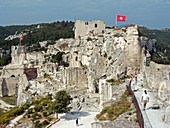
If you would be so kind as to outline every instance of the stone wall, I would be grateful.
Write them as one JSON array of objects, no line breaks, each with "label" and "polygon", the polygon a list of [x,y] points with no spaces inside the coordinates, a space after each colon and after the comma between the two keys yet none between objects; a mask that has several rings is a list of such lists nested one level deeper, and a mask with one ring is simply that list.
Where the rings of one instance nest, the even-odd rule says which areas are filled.
[{"label": "stone wall", "polygon": [[4,66],[2,72],[2,77],[7,78],[12,77],[10,76],[15,77],[21,76],[24,72],[24,66],[23,65],[15,64],[11,64]]},{"label": "stone wall", "polygon": [[169,104],[170,104],[170,94],[169,96],[170,92],[170,65],[167,65],[157,64],[153,62],[150,62],[150,66],[146,66],[144,71],[145,79],[146,81],[144,86],[147,86],[152,89],[152,90],[157,92],[157,96],[163,101],[164,101]]},{"label": "stone wall", "polygon": [[24,59],[24,64],[28,63],[32,64],[29,66],[32,67],[42,66],[42,65],[45,60],[44,56],[42,52],[34,52],[30,53],[26,53],[25,60]]},{"label": "stone wall", "polygon": [[111,100],[112,98],[113,91],[112,88],[111,84],[107,83],[106,80],[106,79],[100,79],[99,82],[99,87],[100,101],[100,110],[101,112],[104,106],[104,102],[105,103]]},{"label": "stone wall", "polygon": [[112,104],[120,98],[125,91],[126,89],[125,83],[120,83],[119,85],[115,85],[112,83],[107,82],[107,77],[106,79],[104,78],[103,80],[103,78],[99,80],[99,86],[100,102],[100,110],[101,112],[104,107],[112,105]]},{"label": "stone wall", "polygon": [[9,78],[5,78],[1,79],[0,92],[1,90],[0,95],[1,96],[3,97],[4,96],[11,96],[16,94],[16,87],[19,81],[19,78],[17,77],[13,77]]},{"label": "stone wall", "polygon": [[82,68],[67,68],[63,70],[62,73],[62,82],[64,83],[65,87],[72,87],[70,86],[74,87],[75,86],[81,88],[87,87],[87,70]]},{"label": "stone wall", "polygon": [[69,68],[70,67],[81,67],[81,58],[79,57],[81,57],[79,52],[77,51],[71,51],[70,56]]},{"label": "stone wall", "polygon": [[17,97],[17,106],[25,104],[27,101],[31,101],[32,96],[31,98],[31,96],[32,94],[26,91],[28,89],[29,85],[29,83],[25,74],[23,75],[20,77],[19,76],[19,80],[17,88],[17,93],[16,91],[17,95],[16,93]]},{"label": "stone wall", "polygon": [[11,63],[14,64],[19,64],[19,65],[23,64],[26,57],[26,47],[24,46],[12,46],[11,49],[11,55],[12,59]]},{"label": "stone wall", "polygon": [[75,31],[75,39],[77,39],[77,38],[85,36],[91,32],[92,33],[96,35],[97,34],[103,34],[105,30],[105,23],[102,21],[96,20],[89,22],[82,21],[80,20],[76,20],[75,25],[75,29],[74,27]]}]

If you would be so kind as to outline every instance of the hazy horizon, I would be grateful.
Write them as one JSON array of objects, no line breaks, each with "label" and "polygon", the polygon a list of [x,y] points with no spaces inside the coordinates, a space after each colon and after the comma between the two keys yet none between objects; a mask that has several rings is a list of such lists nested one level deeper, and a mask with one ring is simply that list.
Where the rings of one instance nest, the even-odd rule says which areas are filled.
[{"label": "hazy horizon", "polygon": [[142,26],[153,29],[157,29],[170,28],[170,19],[169,15],[170,9],[170,0],[143,0],[139,1],[131,0],[104,0],[100,1],[96,0],[90,1],[92,0],[72,0],[71,2],[68,0],[47,0],[49,1],[43,0],[0,0],[0,26],[21,25],[27,25],[43,23],[50,23],[60,21],[75,21],[75,19],[78,19],[86,21],[101,20],[105,22],[107,26],[111,27],[115,25],[116,14],[124,15],[128,18],[125,23],[118,23],[118,26],[130,24],[130,22]]}]

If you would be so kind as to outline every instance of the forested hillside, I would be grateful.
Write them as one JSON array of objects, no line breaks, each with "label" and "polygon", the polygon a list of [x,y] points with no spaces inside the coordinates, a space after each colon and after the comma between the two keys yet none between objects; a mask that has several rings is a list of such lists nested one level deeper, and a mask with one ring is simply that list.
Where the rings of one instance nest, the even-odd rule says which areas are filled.
[{"label": "forested hillside", "polygon": [[50,40],[51,42],[57,40],[61,38],[72,38],[74,35],[73,29],[74,23],[70,21],[71,22],[65,21],[59,22],[58,20],[58,22],[48,23],[37,24],[31,25],[24,25],[12,26],[0,27],[0,48],[6,49],[10,49],[11,45],[18,45],[19,43],[19,38],[18,38],[11,40],[6,40],[4,39],[10,35],[12,35],[22,33],[26,33],[26,36],[24,36],[24,41],[23,39],[22,44],[29,46],[33,44],[36,44],[41,41]]},{"label": "forested hillside", "polygon": [[161,64],[170,64],[170,29],[154,30],[143,27],[141,27],[139,28],[140,36],[145,36],[149,38],[150,39],[155,39],[157,40],[156,45],[156,49],[154,52],[154,50],[150,52],[150,53],[152,57],[151,59],[155,62]]}]

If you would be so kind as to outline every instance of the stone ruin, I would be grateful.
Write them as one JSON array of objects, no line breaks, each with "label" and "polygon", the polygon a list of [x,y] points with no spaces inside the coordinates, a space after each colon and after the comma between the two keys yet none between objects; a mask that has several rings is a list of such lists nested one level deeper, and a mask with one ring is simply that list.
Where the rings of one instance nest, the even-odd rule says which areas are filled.
[{"label": "stone ruin", "polygon": [[[86,90],[87,93],[91,94],[95,94],[97,93],[100,100],[100,110],[102,109],[105,103],[111,100],[115,100],[117,95],[121,94],[125,88],[123,88],[127,83],[122,84],[122,89],[117,89],[117,93],[111,84],[106,82],[107,79],[121,79],[128,75],[141,73],[144,77],[144,85],[157,92],[157,96],[163,101],[166,106],[170,105],[170,99],[169,95],[170,89],[170,65],[161,65],[151,62],[148,58],[150,57],[149,52],[145,55],[145,51],[151,51],[154,47],[156,40],[152,39],[148,40],[145,36],[140,38],[137,25],[119,29],[106,29],[104,22],[100,21],[85,22],[79,20],[75,22],[74,30],[75,32],[75,39],[60,39],[53,45],[49,45],[46,53],[38,52],[27,53],[25,46],[12,46],[12,62],[3,68],[0,82],[1,80],[0,92],[1,96],[8,95],[17,95],[17,105],[21,105],[35,97],[48,95],[49,94],[55,94],[59,90],[63,89],[72,90]],[[64,61],[69,63],[69,67],[63,67],[55,63],[50,62],[51,55],[59,52],[64,52],[63,59]],[[28,76],[34,76],[34,78],[28,78]],[[4,84],[3,80],[7,81],[5,85]],[[3,92],[8,89],[8,93]],[[32,73],[35,75],[28,75]],[[36,70],[30,70],[31,68]],[[27,69],[27,72],[23,70]]]}]

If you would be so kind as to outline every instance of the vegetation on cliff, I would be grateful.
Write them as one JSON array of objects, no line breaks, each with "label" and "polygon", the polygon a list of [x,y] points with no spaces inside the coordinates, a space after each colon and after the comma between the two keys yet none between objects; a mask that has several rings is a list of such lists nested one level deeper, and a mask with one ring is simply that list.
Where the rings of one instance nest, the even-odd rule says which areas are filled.
[{"label": "vegetation on cliff", "polygon": [[68,63],[64,61],[63,62],[63,57],[62,56],[66,53],[62,52],[58,52],[57,54],[52,55],[52,57],[51,62],[56,63],[56,62],[60,65],[65,66],[63,67],[68,67],[69,65],[69,63]]}]

